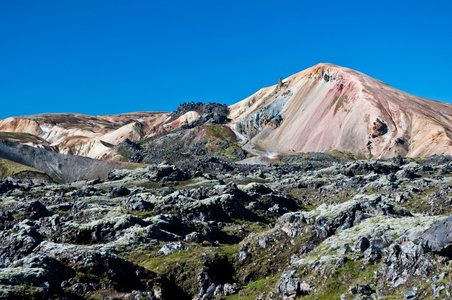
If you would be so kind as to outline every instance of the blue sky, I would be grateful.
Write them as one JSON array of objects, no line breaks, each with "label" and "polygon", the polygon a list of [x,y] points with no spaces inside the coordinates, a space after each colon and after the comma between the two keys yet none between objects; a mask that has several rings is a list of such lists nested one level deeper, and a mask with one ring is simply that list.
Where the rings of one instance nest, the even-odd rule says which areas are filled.
[{"label": "blue sky", "polygon": [[262,87],[276,84],[279,77],[286,77],[321,62],[328,62],[355,69],[414,95],[452,103],[452,23],[451,19],[452,1],[232,1],[164,1],[136,0],[130,1],[104,0],[41,1],[1,0],[0,5],[0,98],[1,104],[0,118],[49,112],[69,112],[91,114],[106,114],[139,111],[172,111],[182,102],[196,101],[232,104],[250,95]]}]

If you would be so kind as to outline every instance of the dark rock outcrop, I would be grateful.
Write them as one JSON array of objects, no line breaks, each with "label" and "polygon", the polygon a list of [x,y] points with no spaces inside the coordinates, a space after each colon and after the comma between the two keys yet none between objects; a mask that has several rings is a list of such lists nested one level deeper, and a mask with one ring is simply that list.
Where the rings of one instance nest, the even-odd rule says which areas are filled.
[{"label": "dark rock outcrop", "polygon": [[452,258],[452,216],[448,217],[438,221],[422,235],[424,246],[426,250],[445,256]]}]

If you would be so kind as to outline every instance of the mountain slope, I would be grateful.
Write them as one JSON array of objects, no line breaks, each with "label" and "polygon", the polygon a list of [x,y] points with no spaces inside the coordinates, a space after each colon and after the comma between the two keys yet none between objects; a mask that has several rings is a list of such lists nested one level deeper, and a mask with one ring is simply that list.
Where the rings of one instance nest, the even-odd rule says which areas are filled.
[{"label": "mountain slope", "polygon": [[62,182],[70,182],[83,179],[87,180],[99,177],[106,178],[109,172],[115,169],[134,168],[135,166],[129,163],[115,162],[111,162],[91,159],[86,157],[56,153],[42,149],[19,144],[6,140],[0,139],[0,159],[6,159],[25,166],[31,167],[44,172],[57,181]]},{"label": "mountain slope", "polygon": [[353,70],[329,64],[319,64],[313,67],[291,76],[274,86],[264,88],[248,98],[230,107],[230,118],[234,120],[233,128],[251,139],[247,148],[275,152],[323,152],[331,150],[348,151],[362,157],[376,157],[387,158],[399,155],[412,157],[427,156],[435,154],[452,154],[451,140],[452,126],[452,105],[416,97],[393,88],[382,82]]},{"label": "mountain slope", "polygon": [[11,118],[0,120],[0,135],[11,140],[12,133],[17,134],[13,137],[25,136],[21,133],[26,133],[34,135],[39,140],[33,141],[28,138],[22,141],[15,138],[14,141],[36,147],[45,148],[50,148],[54,151],[59,153],[85,156],[96,159],[117,159],[118,155],[112,147],[128,139],[134,141],[162,132],[164,130],[161,125],[168,117],[169,113],[151,112],[137,112],[114,115],[88,116],[88,115],[64,113],[58,114],[44,114]]}]

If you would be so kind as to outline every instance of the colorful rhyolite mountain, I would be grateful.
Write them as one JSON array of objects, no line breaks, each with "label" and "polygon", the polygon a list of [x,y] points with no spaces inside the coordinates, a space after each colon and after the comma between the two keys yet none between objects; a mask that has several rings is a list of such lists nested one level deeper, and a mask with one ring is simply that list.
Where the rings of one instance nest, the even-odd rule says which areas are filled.
[{"label": "colorful rhyolite mountain", "polygon": [[370,157],[387,158],[399,155],[412,157],[429,156],[435,154],[452,154],[452,105],[417,97],[395,89],[380,81],[353,70],[329,64],[322,63],[280,81],[277,85],[261,89],[257,93],[230,107],[230,117],[234,122],[235,130],[245,135],[250,139],[248,148],[280,153],[295,152],[324,152],[330,150],[350,151],[359,157]]},{"label": "colorful rhyolite mountain", "polygon": [[[421,157],[436,154],[452,154],[452,105],[416,97],[393,88],[382,82],[350,69],[322,63],[280,81],[277,85],[261,89],[251,96],[231,106],[228,125],[237,135],[238,139],[246,150],[257,153],[282,153],[323,152],[333,150],[347,151],[363,158],[373,157],[386,158],[397,156]],[[89,116],[77,114],[47,114],[32,116],[8,118],[0,121],[0,132],[28,133],[17,137],[18,142],[63,153],[110,160],[119,158],[114,147],[126,139],[137,141],[170,131],[175,128],[192,123],[200,118],[199,111],[189,111],[175,118],[168,113],[145,112],[105,116]]]}]

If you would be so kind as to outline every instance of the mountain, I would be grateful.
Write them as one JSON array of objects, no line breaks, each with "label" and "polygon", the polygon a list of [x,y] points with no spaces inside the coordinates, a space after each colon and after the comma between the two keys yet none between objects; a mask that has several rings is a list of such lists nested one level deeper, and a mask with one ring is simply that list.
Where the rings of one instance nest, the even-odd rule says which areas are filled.
[{"label": "mountain", "polygon": [[[112,160],[120,159],[113,147],[126,140],[138,141],[148,136],[162,131],[161,123],[168,117],[169,113],[153,112],[138,112],[114,115],[91,116],[80,114],[46,114],[18,117],[11,117],[0,121],[0,138],[12,139],[17,142],[65,154],[79,155],[97,159]],[[32,140],[29,135],[24,135],[23,132],[33,135],[39,140]],[[9,136],[5,137],[1,132],[9,132]]]},{"label": "mountain", "polygon": [[[384,83],[359,72],[331,64],[322,63],[279,81],[276,85],[264,88],[247,98],[229,107],[228,119],[216,120],[214,124],[223,124],[235,131],[240,147],[253,154],[266,155],[270,153],[283,155],[297,153],[331,151],[335,150],[349,152],[360,158],[388,158],[397,156],[408,157],[423,157],[438,154],[452,154],[452,105],[417,97],[395,89]],[[197,134],[195,127],[209,123],[213,113],[224,115],[226,111],[214,112],[212,106],[205,106],[200,103],[186,103],[173,113],[145,112],[99,116],[89,116],[78,114],[48,114],[0,119],[0,132],[10,132],[21,133],[20,137],[16,136],[15,141],[65,154],[79,155],[97,159],[109,160],[128,159],[121,156],[115,147],[126,140],[139,142],[163,136],[181,129]],[[32,142],[31,136],[37,137]],[[192,143],[188,142],[183,148]]]},{"label": "mountain", "polygon": [[246,136],[250,140],[247,148],[267,152],[294,153],[305,152],[322,152],[335,150],[351,152],[359,157],[370,157],[387,158],[397,156],[419,157],[437,154],[452,154],[452,105],[417,97],[395,89],[380,81],[353,70],[330,64],[322,63],[282,80],[276,85],[262,89],[253,95],[230,107],[230,117],[233,121],[235,130]]}]

